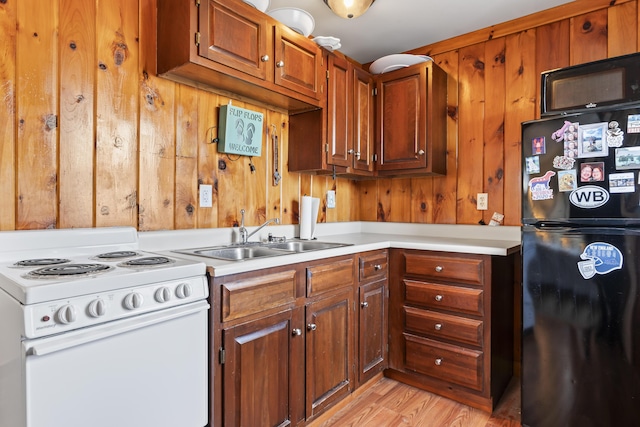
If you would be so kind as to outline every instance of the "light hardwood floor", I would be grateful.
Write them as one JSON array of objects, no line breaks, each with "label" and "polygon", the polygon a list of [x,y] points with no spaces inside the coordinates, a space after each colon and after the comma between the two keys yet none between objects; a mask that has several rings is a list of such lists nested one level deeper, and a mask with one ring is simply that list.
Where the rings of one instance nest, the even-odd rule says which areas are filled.
[{"label": "light hardwood floor", "polygon": [[331,415],[311,423],[310,427],[394,427],[399,426],[432,427],[520,427],[520,382],[514,377],[492,415],[484,412],[436,395],[387,378],[381,378],[347,405]]}]

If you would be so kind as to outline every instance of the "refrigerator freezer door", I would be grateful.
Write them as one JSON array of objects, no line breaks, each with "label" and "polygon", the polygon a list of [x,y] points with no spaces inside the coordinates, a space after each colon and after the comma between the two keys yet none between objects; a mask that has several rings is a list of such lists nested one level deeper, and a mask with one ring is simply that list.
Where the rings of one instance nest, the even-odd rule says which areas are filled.
[{"label": "refrigerator freezer door", "polygon": [[569,221],[587,224],[594,223],[622,226],[638,223],[640,218],[640,133],[633,133],[633,118],[640,113],[640,107],[631,109],[593,112],[539,120],[523,123],[522,130],[523,159],[522,172],[523,205],[522,210],[523,223],[528,224],[547,221]]},{"label": "refrigerator freezer door", "polygon": [[523,229],[523,320],[522,347],[522,426],[557,427],[624,426],[637,425],[640,415],[640,265],[637,258],[640,251],[640,229],[583,229],[541,230],[526,225]]}]

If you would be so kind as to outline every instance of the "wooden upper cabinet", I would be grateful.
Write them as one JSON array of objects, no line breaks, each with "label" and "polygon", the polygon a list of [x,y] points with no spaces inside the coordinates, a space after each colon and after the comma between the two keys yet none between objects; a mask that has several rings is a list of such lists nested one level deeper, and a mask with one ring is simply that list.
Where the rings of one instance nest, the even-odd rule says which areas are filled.
[{"label": "wooden upper cabinet", "polygon": [[274,60],[272,64],[275,68],[274,80],[277,85],[290,89],[313,98],[320,99],[321,93],[320,83],[323,63],[321,50],[316,43],[309,39],[300,35],[287,27],[281,26],[274,26],[275,37]]},{"label": "wooden upper cabinet", "polygon": [[446,174],[446,101],[447,77],[445,72],[431,61],[420,64],[379,75],[376,79],[377,97],[377,134],[379,161],[377,168],[380,176],[403,175]]},{"label": "wooden upper cabinet", "polygon": [[182,83],[198,87],[207,87],[249,98],[293,112],[319,108],[324,104],[320,98],[324,96],[321,83],[323,68],[322,50],[312,40],[295,32],[264,13],[239,0],[209,0],[191,1],[157,0],[157,75]]},{"label": "wooden upper cabinet", "polygon": [[374,81],[372,75],[364,70],[354,67],[353,70],[353,138],[353,168],[357,171],[364,172],[368,175],[372,175],[374,168],[373,154],[374,150],[374,127],[375,121],[374,117],[375,113],[373,93],[374,86]]},{"label": "wooden upper cabinet", "polygon": [[[199,25],[200,33],[199,55],[262,79],[268,79],[273,69],[272,65],[273,49],[272,29],[273,25],[268,21],[267,16],[256,9],[241,9],[228,7],[225,2],[207,0],[200,3]],[[232,6],[236,6],[235,2]]]},{"label": "wooden upper cabinet", "polygon": [[351,75],[353,67],[347,59],[341,56],[330,54],[327,61],[327,126],[328,164],[347,167],[351,166],[351,158],[350,151],[353,143],[352,124],[353,118],[351,113],[352,97],[352,84]]}]

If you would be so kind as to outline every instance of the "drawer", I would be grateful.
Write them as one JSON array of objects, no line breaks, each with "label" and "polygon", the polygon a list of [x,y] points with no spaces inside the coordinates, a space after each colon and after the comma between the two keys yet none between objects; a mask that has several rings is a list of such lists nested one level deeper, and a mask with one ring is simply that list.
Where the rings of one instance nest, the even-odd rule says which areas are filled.
[{"label": "drawer", "polygon": [[408,307],[404,307],[405,323],[405,330],[408,332],[422,335],[430,338],[439,339],[452,340],[464,345],[470,345],[482,348],[483,344],[483,321],[472,319]]},{"label": "drawer", "polygon": [[427,308],[434,308],[479,316],[483,316],[483,289],[467,288],[458,286],[437,284],[426,282],[416,281],[404,279],[405,291],[405,303],[423,306]]},{"label": "drawer", "polygon": [[482,351],[476,351],[423,338],[408,334],[404,334],[406,361],[405,365],[406,369],[451,383],[456,384],[479,391],[483,389],[483,377],[482,373],[483,355]]},{"label": "drawer", "polygon": [[255,313],[294,302],[296,298],[296,270],[289,270],[283,272],[268,274],[263,276],[235,281],[221,284],[221,296],[222,322],[228,321],[246,316]]},{"label": "drawer", "polygon": [[381,252],[358,255],[359,275],[359,281],[361,282],[367,280],[376,280],[386,278],[388,269],[388,255],[386,250]]},{"label": "drawer", "polygon": [[405,265],[406,273],[410,275],[417,275],[438,280],[457,281],[467,283],[480,285],[483,281],[483,260],[474,258],[452,257],[431,255],[412,253],[405,253]]},{"label": "drawer", "polygon": [[329,263],[312,266],[306,268],[306,276],[307,296],[312,296],[323,293],[330,290],[346,286],[351,286],[355,283],[354,276],[354,260],[352,256],[351,258],[347,259],[336,260]]}]

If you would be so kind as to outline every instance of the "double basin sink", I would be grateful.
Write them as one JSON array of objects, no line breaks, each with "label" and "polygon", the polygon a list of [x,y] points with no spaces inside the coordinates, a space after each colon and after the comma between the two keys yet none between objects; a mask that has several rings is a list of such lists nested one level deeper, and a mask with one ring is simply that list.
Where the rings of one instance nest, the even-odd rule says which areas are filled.
[{"label": "double basin sink", "polygon": [[174,251],[180,253],[218,259],[234,261],[240,261],[249,259],[278,256],[287,255],[291,254],[349,246],[348,244],[301,240],[288,240],[290,241],[281,242],[233,244],[222,246],[189,249]]}]

